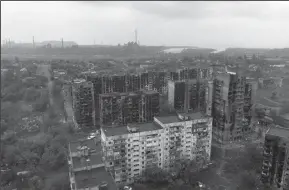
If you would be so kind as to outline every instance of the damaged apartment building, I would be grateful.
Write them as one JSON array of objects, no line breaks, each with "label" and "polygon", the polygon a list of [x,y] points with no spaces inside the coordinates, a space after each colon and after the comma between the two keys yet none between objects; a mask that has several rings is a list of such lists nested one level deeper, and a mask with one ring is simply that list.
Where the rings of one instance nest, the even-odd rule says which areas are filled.
[{"label": "damaged apartment building", "polygon": [[252,106],[254,103],[254,96],[256,92],[257,84],[253,82],[248,82],[244,76],[238,74],[221,73],[214,78],[213,101],[212,111],[213,117],[213,134],[214,139],[217,143],[224,144],[235,141],[241,140],[251,131],[250,128],[252,113]]},{"label": "damaged apartment building", "polygon": [[104,164],[102,160],[101,147],[97,141],[95,137],[91,139],[83,139],[80,141],[69,142],[68,151],[69,152],[67,160],[68,160],[69,171],[70,187],[71,190],[117,190],[116,184],[110,174],[105,170]]},{"label": "damaged apartment building", "polygon": [[191,79],[193,80],[172,81],[168,81],[168,102],[171,108],[172,108],[177,111],[182,112],[196,112],[200,111],[204,112],[209,115],[211,115],[212,95],[213,89],[213,85],[212,81],[203,80],[201,79],[197,80],[195,79]]},{"label": "damaged apartment building", "polygon": [[289,190],[289,129],[277,126],[269,129],[266,134],[265,137],[263,157],[262,171],[261,174],[261,180],[264,184],[268,184],[272,187],[282,190]]},{"label": "damaged apartment building", "polygon": [[137,91],[139,92],[117,93],[99,94],[99,102],[100,122],[101,126],[112,125],[125,125],[129,123],[140,123],[152,121],[154,116],[159,116],[159,93],[152,91]]},{"label": "damaged apartment building", "polygon": [[105,127],[101,129],[101,140],[104,164],[106,169],[110,173],[117,185],[129,184],[139,179],[144,177],[143,175],[146,169],[159,167],[169,172],[173,172],[176,171],[176,165],[182,160],[195,160],[203,164],[210,160],[211,152],[212,128],[212,118],[199,112],[198,113],[182,114],[178,114],[170,116],[158,117],[154,117],[154,121],[150,123],[134,124],[128,124],[127,126],[109,127]]},{"label": "damaged apartment building", "polygon": [[212,70],[211,68],[207,68],[195,67],[190,68],[184,67],[186,68],[178,69],[180,70],[170,72],[170,80],[174,81],[196,79],[211,79],[212,75]]},{"label": "damaged apartment building", "polygon": [[75,125],[76,125],[77,128],[94,128],[95,126],[95,115],[94,98],[93,83],[89,82],[84,79],[76,79],[73,81],[72,88],[72,106],[74,113],[74,121],[76,121]]}]

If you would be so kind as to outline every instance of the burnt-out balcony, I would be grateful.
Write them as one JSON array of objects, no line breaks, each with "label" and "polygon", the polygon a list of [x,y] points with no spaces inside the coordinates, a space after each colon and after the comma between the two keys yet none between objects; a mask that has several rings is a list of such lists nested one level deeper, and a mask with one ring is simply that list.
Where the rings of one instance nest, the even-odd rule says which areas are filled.
[{"label": "burnt-out balcony", "polygon": [[268,157],[273,155],[272,152],[268,151],[269,150],[264,150],[264,153],[263,153],[265,157]]},{"label": "burnt-out balcony", "polygon": [[266,160],[264,161],[263,162],[263,166],[270,167],[273,165],[267,160]]},{"label": "burnt-out balcony", "polygon": [[263,177],[268,177],[269,175],[269,171],[262,171],[261,174]]}]

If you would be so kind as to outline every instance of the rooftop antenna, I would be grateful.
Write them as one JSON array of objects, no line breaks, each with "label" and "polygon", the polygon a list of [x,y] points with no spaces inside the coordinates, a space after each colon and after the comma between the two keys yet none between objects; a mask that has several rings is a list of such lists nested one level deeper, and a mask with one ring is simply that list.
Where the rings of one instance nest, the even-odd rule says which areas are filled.
[{"label": "rooftop antenna", "polygon": [[62,48],[64,48],[63,37],[61,40]]},{"label": "rooftop antenna", "polygon": [[35,48],[35,44],[34,35],[33,38],[33,48]]}]

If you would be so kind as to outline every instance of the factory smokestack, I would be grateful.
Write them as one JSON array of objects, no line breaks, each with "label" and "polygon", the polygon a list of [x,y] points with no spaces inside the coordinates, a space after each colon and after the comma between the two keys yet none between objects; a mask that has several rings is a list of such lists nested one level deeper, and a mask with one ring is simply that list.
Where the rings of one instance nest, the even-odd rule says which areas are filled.
[{"label": "factory smokestack", "polygon": [[33,38],[33,48],[35,48],[35,44],[34,35]]},{"label": "factory smokestack", "polygon": [[138,43],[138,37],[137,34],[138,36],[137,30],[136,28],[135,33],[135,43]]}]

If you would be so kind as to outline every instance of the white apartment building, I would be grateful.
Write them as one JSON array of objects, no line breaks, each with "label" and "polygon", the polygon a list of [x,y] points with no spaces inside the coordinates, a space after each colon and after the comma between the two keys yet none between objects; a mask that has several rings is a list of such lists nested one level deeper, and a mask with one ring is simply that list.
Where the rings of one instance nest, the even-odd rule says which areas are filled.
[{"label": "white apartment building", "polygon": [[155,117],[154,122],[150,123],[140,124],[125,126],[106,128],[101,129],[101,137],[104,166],[111,174],[117,184],[129,184],[140,178],[145,170],[149,168],[158,167],[168,171],[173,171],[176,161],[183,159],[193,160],[202,157],[209,161],[211,154],[212,128],[212,118],[204,115],[198,112],[199,113],[179,114],[171,116],[161,117]]}]

